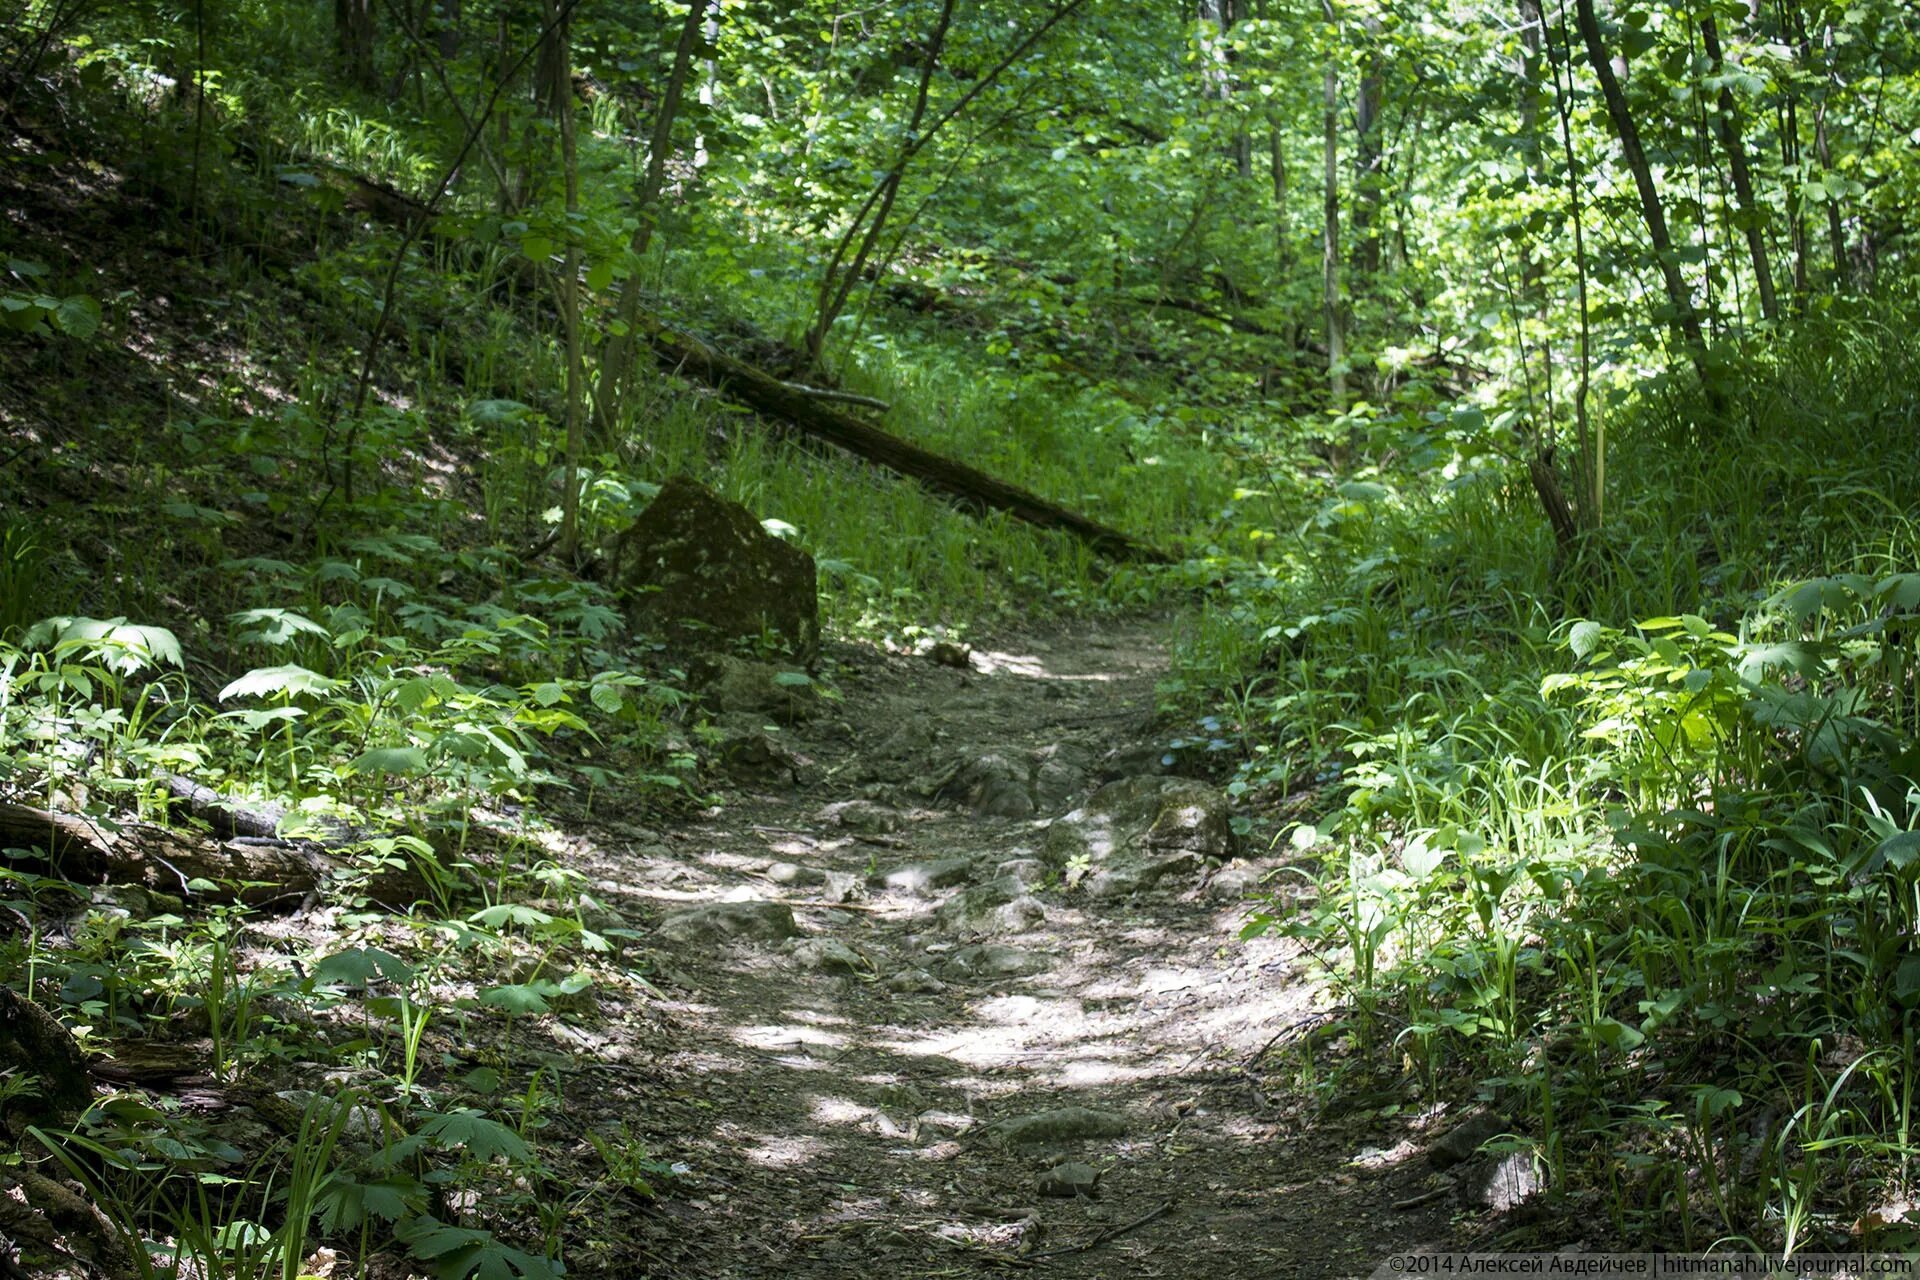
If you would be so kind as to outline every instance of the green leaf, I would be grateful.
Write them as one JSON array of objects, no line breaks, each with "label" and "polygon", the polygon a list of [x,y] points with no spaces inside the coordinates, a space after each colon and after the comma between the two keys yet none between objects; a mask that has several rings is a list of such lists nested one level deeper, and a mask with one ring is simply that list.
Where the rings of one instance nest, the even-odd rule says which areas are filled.
[{"label": "green leaf", "polygon": [[533,411],[527,404],[508,399],[488,399],[475,402],[468,406],[467,416],[474,425],[486,427],[506,425],[520,421]]},{"label": "green leaf", "polygon": [[290,643],[303,635],[330,638],[330,633],[327,628],[296,612],[278,608],[261,608],[232,613],[229,618],[236,628],[248,633],[243,638],[249,641],[277,647]]},{"label": "green leaf", "polygon": [[1604,639],[1607,630],[1602,624],[1589,620],[1582,620],[1574,625],[1569,634],[1569,644],[1576,657],[1584,659],[1598,648]]},{"label": "green leaf", "polygon": [[403,985],[411,982],[414,976],[414,968],[396,955],[378,948],[349,948],[325,957],[314,966],[312,976],[316,983],[364,989],[376,976]]},{"label": "green leaf", "polygon": [[287,697],[330,693],[344,686],[344,681],[328,678],[296,664],[251,670],[222,689],[217,698],[223,701],[233,698],[275,695]]},{"label": "green leaf", "polygon": [[450,1112],[434,1116],[421,1126],[419,1132],[445,1149],[463,1148],[481,1162],[503,1157],[516,1162],[531,1158],[531,1150],[526,1141],[511,1129],[470,1108],[458,1108]]},{"label": "green leaf", "polygon": [[378,774],[397,775],[421,774],[427,772],[429,764],[425,751],[418,747],[373,748],[363,752],[349,765],[349,770],[356,775]]},{"label": "green leaf", "polygon": [[1425,880],[1443,863],[1448,849],[1436,841],[1429,845],[1429,837],[1419,836],[1408,843],[1401,853],[1402,864],[1408,873],[1417,881]]},{"label": "green leaf", "polygon": [[597,292],[604,290],[612,283],[614,272],[613,263],[604,261],[592,265],[587,272],[585,280],[587,289]]},{"label": "green leaf", "polygon": [[72,337],[83,339],[91,337],[98,329],[101,319],[101,307],[97,300],[85,295],[72,295],[59,302],[52,312],[53,324],[62,332]]}]

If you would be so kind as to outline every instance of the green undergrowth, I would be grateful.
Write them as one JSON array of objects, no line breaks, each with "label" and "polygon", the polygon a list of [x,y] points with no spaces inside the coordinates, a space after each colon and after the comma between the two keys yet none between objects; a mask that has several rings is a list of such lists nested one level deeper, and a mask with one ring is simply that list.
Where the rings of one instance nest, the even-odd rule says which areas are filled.
[{"label": "green undergrowth", "polygon": [[1700,1247],[1729,1238],[1773,1250],[1840,1248],[1862,1227],[1874,1248],[1912,1243],[1870,1212],[1904,1193],[1910,1157],[1920,959],[1912,943],[1920,900],[1920,727],[1915,678],[1920,609],[1920,503],[1904,479],[1920,467],[1920,364],[1890,313],[1802,321],[1790,337],[1748,353],[1730,420],[1715,422],[1690,398],[1654,388],[1615,399],[1605,414],[1614,442],[1610,523],[1572,552],[1557,554],[1520,468],[1462,445],[1480,438],[1480,407],[1376,420],[1363,456],[1393,459],[1299,494],[1299,524],[1274,529],[1263,564],[1240,567],[1188,637],[1167,698],[1200,711],[1186,745],[1240,762],[1233,786],[1258,810],[1297,814],[1275,836],[1293,855],[1270,906],[1248,927],[1299,935],[1323,964],[1355,1051],[1334,1070],[1302,1066],[1323,1088],[1365,1092],[1387,1083],[1395,1111],[1476,1093],[1510,1117],[1507,1147],[1532,1154],[1557,1188],[1604,1217],[1618,1239]]}]

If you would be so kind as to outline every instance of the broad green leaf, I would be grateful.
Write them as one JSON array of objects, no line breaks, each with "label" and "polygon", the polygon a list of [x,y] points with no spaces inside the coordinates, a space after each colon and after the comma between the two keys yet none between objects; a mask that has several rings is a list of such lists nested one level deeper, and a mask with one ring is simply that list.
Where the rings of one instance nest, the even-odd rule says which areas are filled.
[{"label": "broad green leaf", "polygon": [[401,775],[421,774],[427,772],[429,764],[425,751],[419,747],[372,748],[358,755],[349,766],[350,771],[359,775],[378,774]]},{"label": "broad green leaf", "polygon": [[346,682],[326,677],[298,665],[285,665],[277,667],[254,669],[227,685],[218,695],[220,700],[243,697],[274,696],[288,697],[329,693],[343,687]]}]

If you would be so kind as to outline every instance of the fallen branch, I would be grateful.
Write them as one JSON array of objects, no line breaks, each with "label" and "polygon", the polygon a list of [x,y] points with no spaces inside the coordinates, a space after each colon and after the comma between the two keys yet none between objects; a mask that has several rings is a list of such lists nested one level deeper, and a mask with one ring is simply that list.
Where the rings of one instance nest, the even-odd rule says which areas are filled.
[{"label": "fallen branch", "polygon": [[[116,823],[111,828],[86,817],[12,804],[0,804],[0,847],[47,851],[55,872],[81,882],[132,884],[185,898],[205,894],[204,884],[219,885],[223,896],[254,906],[295,905],[334,877],[351,871],[331,846],[313,841],[236,835],[221,839],[136,821]],[[370,888],[378,897],[411,901],[425,894],[425,881],[410,869],[384,869],[374,874]]]},{"label": "fallen branch", "polygon": [[872,408],[884,413],[891,408],[890,403],[873,397],[831,388],[817,388],[787,381],[784,385],[793,392],[816,399],[849,403]]},{"label": "fallen branch", "polygon": [[1090,1251],[1127,1233],[1152,1222],[1169,1212],[1175,1206],[1173,1201],[1163,1203],[1156,1208],[1130,1221],[1103,1231],[1083,1242],[1039,1251],[1026,1255],[1030,1259],[1078,1254]]},{"label": "fallen branch", "polygon": [[706,384],[813,439],[819,440],[923,485],[975,513],[1000,511],[1026,523],[1071,534],[1101,553],[1117,559],[1169,564],[1173,557],[1130,536],[960,462],[919,447],[819,401],[790,384],[730,356],[653,316],[639,315],[636,330],[666,368]]}]

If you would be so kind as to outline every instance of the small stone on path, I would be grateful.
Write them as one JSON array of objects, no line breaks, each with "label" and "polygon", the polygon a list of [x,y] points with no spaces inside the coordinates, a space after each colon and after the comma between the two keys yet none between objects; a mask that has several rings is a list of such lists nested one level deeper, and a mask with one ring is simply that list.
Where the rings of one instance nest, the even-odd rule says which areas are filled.
[{"label": "small stone on path", "polygon": [[1045,1171],[1038,1180],[1037,1190],[1040,1195],[1057,1198],[1095,1197],[1098,1193],[1099,1170],[1083,1162],[1069,1161]]},{"label": "small stone on path", "polygon": [[745,940],[777,942],[800,934],[791,910],[785,903],[754,900],[710,904],[676,912],[660,920],[656,933],[664,941],[685,943]]},{"label": "small stone on path", "polygon": [[786,949],[789,956],[801,969],[846,974],[857,974],[868,971],[871,966],[858,952],[836,939],[821,937],[812,937],[793,941]]},{"label": "small stone on path", "polygon": [[1079,1140],[1119,1138],[1125,1135],[1129,1125],[1123,1115],[1079,1106],[1069,1106],[1005,1120],[994,1131],[1000,1141],[1009,1145],[1070,1142]]},{"label": "small stone on path", "polygon": [[983,943],[960,948],[947,958],[944,967],[951,977],[985,979],[1028,976],[1052,968],[1052,962],[1044,957],[1005,944]]}]

